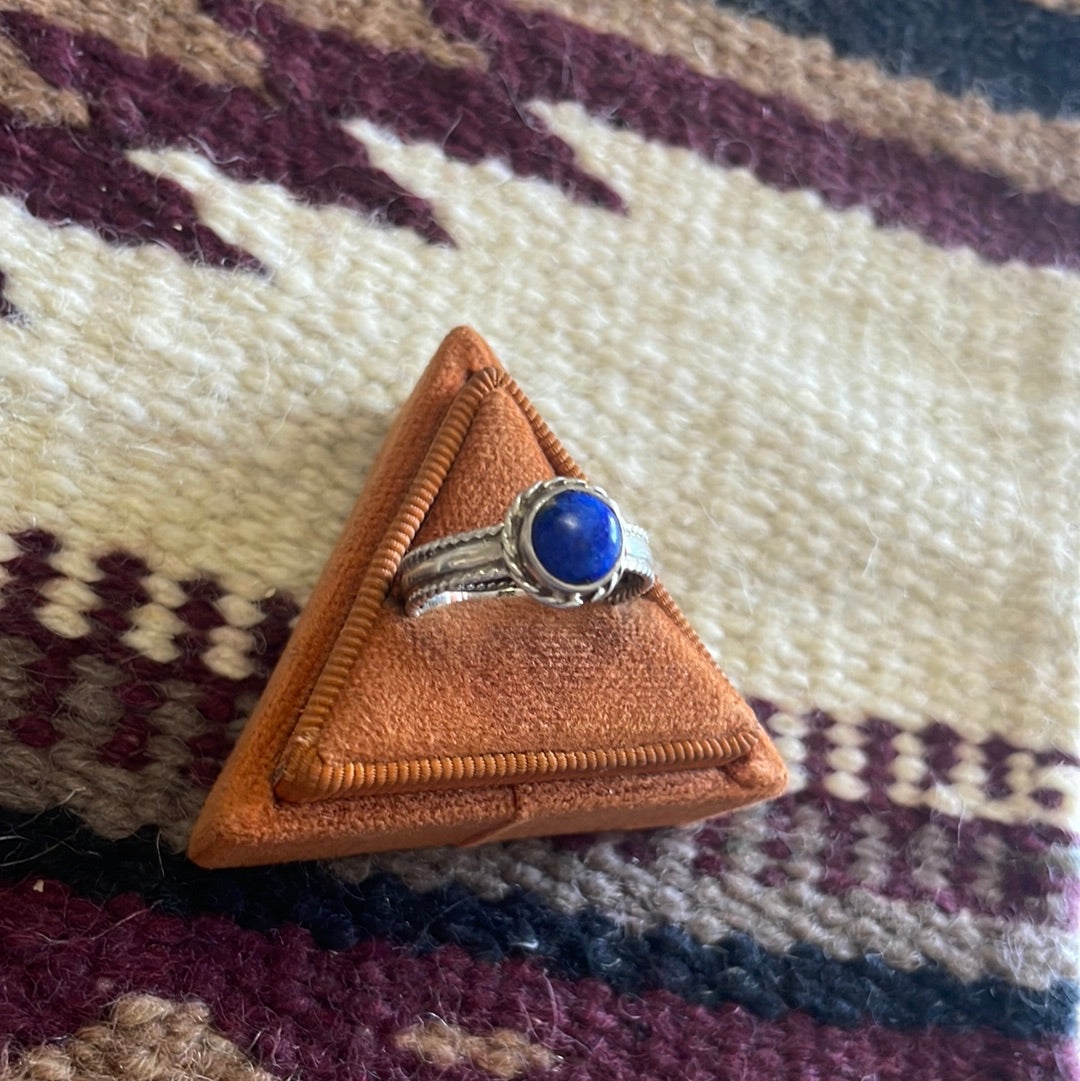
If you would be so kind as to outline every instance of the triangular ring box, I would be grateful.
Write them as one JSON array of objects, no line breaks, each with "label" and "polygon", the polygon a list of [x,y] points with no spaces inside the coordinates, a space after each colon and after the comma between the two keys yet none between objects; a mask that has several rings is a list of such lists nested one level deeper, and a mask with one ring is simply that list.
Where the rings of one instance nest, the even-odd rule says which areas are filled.
[{"label": "triangular ring box", "polygon": [[203,808],[189,844],[190,858],[207,867],[259,864],[443,844],[469,844],[530,836],[687,823],[779,794],[787,780],[782,762],[758,724],[659,583],[634,601],[557,610],[525,597],[502,597],[451,604],[416,617],[408,617],[392,586],[399,563],[409,548],[447,535],[498,523],[514,495],[539,479],[582,474],[480,337],[467,327],[450,332],[397,419],[273,676]]}]

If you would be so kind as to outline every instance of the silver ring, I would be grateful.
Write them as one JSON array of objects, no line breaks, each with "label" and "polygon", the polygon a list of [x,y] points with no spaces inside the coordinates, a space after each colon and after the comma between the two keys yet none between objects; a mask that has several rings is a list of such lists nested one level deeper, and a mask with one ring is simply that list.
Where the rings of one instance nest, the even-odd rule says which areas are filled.
[{"label": "silver ring", "polygon": [[646,531],[625,521],[613,500],[601,489],[574,478],[559,477],[534,484],[515,496],[500,524],[435,540],[411,551],[401,560],[395,585],[410,617],[459,600],[525,594],[546,605],[568,608],[594,602],[618,603],[643,593],[656,581]]}]

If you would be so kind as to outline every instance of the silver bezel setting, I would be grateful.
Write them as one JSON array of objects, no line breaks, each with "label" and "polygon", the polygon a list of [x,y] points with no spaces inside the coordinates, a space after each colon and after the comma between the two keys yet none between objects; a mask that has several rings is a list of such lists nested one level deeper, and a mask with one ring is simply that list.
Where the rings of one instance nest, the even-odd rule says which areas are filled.
[{"label": "silver bezel setting", "polygon": [[[615,503],[603,489],[576,478],[558,477],[538,482],[517,495],[506,512],[502,532],[503,557],[514,584],[522,591],[540,602],[554,607],[571,608],[605,599],[616,589],[623,574],[627,543],[627,524]],[[601,578],[583,585],[564,582],[550,575],[543,567],[534,551],[531,538],[533,522],[538,511],[558,494],[565,491],[581,491],[601,500],[613,513],[619,525],[621,542],[620,551],[611,570]]]}]

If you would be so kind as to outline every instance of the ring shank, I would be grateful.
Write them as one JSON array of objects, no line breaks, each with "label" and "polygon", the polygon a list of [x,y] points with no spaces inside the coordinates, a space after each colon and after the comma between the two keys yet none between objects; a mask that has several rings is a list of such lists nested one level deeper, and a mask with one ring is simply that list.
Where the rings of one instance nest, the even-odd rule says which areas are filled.
[{"label": "ring shank", "polygon": [[[504,526],[499,525],[446,537],[420,546],[406,555],[399,568],[396,585],[409,616],[416,616],[457,601],[526,594],[515,581],[506,562],[502,538]],[[603,599],[611,604],[625,601],[648,590],[655,580],[647,533],[637,525],[625,524],[623,528],[624,542],[615,583]]]},{"label": "ring shank", "polygon": [[430,582],[443,580],[461,575],[478,576],[481,581],[488,580],[502,558],[501,527],[496,526],[439,539],[421,546],[409,553],[401,562],[397,578],[399,591],[406,596]]}]

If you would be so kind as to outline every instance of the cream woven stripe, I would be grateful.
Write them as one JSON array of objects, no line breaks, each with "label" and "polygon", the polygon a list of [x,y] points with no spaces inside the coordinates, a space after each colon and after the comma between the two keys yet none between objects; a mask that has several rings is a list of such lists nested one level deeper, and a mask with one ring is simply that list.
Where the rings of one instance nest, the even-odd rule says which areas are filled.
[{"label": "cream woven stripe", "polygon": [[466,320],[485,332],[559,435],[652,534],[665,581],[741,689],[794,706],[815,704],[852,720],[871,711],[910,726],[936,715],[974,740],[994,730],[1030,747],[1075,746],[1077,590],[1068,478],[1075,475],[1076,415],[1080,278],[1017,265],[990,267],[966,252],[943,252],[906,233],[876,230],[863,212],[833,213],[809,193],[776,194],[750,177],[608,128],[568,106],[541,110],[593,168],[627,198],[626,216],[574,205],[547,184],[512,180],[501,167],[448,164],[434,147],[404,147],[357,123],[379,164],[434,203],[460,247],[435,248],[400,230],[372,228],[350,212],[302,207],[273,186],[231,184],[195,156],[139,155],[190,188],[212,227],[257,254],[274,272],[270,279],[191,268],[161,249],[113,250],[80,228],[51,229],[2,202],[11,297],[31,323],[0,327],[6,363],[0,487],[5,523],[54,529],[74,546],[126,545],[171,577],[207,569],[243,598],[276,586],[304,594],[314,580],[389,420],[445,329]]}]

